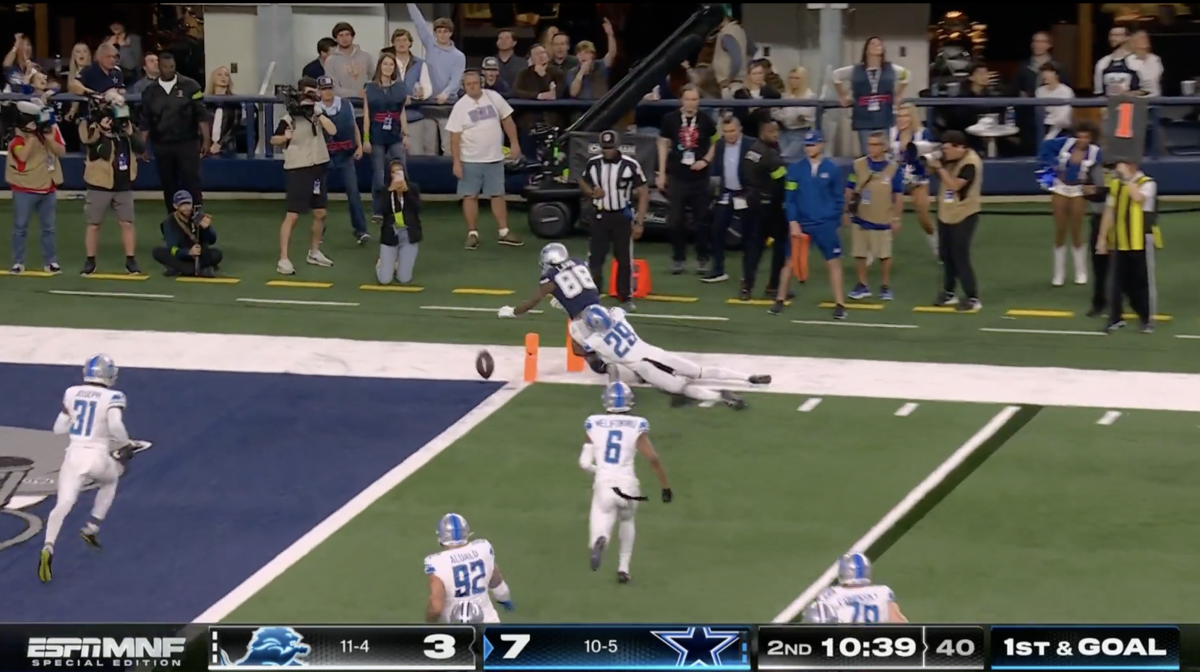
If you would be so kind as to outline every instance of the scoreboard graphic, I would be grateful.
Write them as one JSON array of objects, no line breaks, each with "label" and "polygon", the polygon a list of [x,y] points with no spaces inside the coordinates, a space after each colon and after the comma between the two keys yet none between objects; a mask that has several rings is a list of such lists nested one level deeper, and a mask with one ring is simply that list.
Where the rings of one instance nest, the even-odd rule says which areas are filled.
[{"label": "scoreboard graphic", "polygon": [[276,670],[280,667],[315,667],[348,670],[447,670],[474,671],[477,667],[474,647],[477,632],[474,626],[209,626],[208,670],[235,667],[246,670]]},{"label": "scoreboard graphic", "polygon": [[660,670],[679,667],[718,667],[728,670],[750,670],[752,629],[747,626],[699,625],[677,626],[505,626],[485,626],[483,633],[483,670],[543,670],[560,669],[583,670]]}]

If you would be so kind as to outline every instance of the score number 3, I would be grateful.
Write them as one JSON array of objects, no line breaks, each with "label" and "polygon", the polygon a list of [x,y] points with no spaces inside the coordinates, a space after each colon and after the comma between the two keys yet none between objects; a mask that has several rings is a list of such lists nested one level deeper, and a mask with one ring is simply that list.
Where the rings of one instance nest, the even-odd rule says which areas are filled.
[{"label": "score number 3", "polygon": [[1113,133],[1114,137],[1121,139],[1130,139],[1134,137],[1134,104],[1131,102],[1122,102],[1117,107],[1117,111],[1115,127]]}]

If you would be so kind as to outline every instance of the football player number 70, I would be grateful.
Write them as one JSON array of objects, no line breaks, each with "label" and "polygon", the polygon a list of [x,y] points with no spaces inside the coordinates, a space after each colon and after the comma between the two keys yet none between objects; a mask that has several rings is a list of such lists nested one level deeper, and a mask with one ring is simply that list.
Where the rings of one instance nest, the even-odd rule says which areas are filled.
[{"label": "football player number 70", "polygon": [[1134,104],[1131,102],[1121,102],[1117,108],[1117,115],[1114,133],[1114,137],[1121,139],[1129,139],[1133,137],[1134,133]]},{"label": "football player number 70", "polygon": [[562,270],[554,276],[554,281],[563,294],[564,298],[571,299],[580,295],[586,289],[596,290],[596,286],[588,267],[576,265]]}]

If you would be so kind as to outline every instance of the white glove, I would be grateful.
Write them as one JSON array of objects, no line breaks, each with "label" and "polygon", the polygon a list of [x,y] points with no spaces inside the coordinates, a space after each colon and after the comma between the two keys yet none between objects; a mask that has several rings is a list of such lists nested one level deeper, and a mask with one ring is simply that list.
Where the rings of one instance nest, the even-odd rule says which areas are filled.
[{"label": "white glove", "polygon": [[552,307],[556,309],[563,309],[562,304],[555,297],[551,296],[550,302]]},{"label": "white glove", "polygon": [[512,318],[516,317],[514,308],[510,306],[505,306],[498,310],[498,317],[503,318]]}]

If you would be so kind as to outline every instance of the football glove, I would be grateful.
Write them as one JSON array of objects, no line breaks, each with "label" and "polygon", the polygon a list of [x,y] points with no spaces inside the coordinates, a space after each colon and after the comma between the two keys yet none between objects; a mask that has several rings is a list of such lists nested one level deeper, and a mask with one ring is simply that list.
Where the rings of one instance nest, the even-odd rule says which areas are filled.
[{"label": "football glove", "polygon": [[563,309],[562,304],[558,300],[558,299],[552,296],[550,300],[550,303],[553,308],[559,309]]},{"label": "football glove", "polygon": [[515,606],[512,600],[507,601],[497,601],[505,610],[510,612],[515,610]]},{"label": "football glove", "polygon": [[498,317],[503,318],[515,318],[515,309],[510,306],[505,306],[500,308],[498,312]]},{"label": "football glove", "polygon": [[665,503],[671,503],[673,499],[673,491],[669,488],[663,488],[662,491],[662,501]]},{"label": "football glove", "polygon": [[134,444],[128,444],[112,451],[110,454],[112,458],[122,464],[124,464],[130,460],[134,454]]}]

